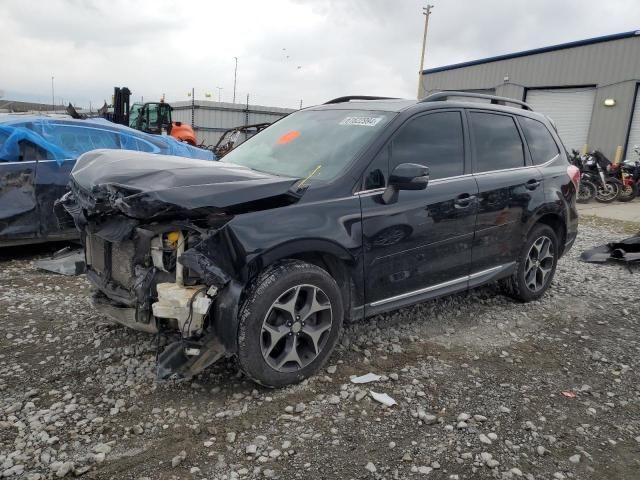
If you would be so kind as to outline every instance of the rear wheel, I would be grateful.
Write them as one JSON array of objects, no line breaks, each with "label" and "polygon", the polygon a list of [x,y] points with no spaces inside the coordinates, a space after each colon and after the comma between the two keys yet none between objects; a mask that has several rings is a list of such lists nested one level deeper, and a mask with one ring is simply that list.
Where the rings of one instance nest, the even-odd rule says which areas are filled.
[{"label": "rear wheel", "polygon": [[637,196],[638,192],[638,185],[634,182],[622,186],[618,197],[618,201],[623,202],[628,202],[633,200]]},{"label": "rear wheel", "polygon": [[528,302],[542,297],[550,285],[555,273],[559,250],[557,236],[554,230],[547,225],[539,224],[532,228],[522,249],[516,264],[516,269],[512,276],[502,281],[501,284],[507,294],[523,302]]},{"label": "rear wheel", "polygon": [[326,363],[337,341],[343,319],[343,307],[340,291],[334,279],[322,268],[303,262],[290,260],[281,262],[266,269],[251,286],[240,312],[238,339],[238,359],[241,369],[251,378],[259,384],[270,387],[280,387],[299,382],[315,373]]}]

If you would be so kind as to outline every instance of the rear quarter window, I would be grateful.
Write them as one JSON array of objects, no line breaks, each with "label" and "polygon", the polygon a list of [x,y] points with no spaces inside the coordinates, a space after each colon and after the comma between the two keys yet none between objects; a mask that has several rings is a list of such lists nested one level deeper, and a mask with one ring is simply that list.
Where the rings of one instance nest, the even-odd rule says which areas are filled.
[{"label": "rear quarter window", "polygon": [[535,165],[540,165],[552,160],[555,156],[559,154],[559,149],[547,127],[543,123],[533,119],[520,116],[518,120],[524,132],[525,136],[533,161]]}]

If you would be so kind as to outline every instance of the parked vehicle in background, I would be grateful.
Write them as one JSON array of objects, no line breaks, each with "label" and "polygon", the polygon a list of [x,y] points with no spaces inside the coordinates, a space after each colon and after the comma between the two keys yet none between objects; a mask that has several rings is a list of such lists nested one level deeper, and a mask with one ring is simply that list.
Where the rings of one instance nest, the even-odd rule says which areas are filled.
[{"label": "parked vehicle in background", "polygon": [[640,173],[639,162],[632,162],[628,160],[617,164],[613,163],[609,166],[609,174],[620,181],[620,191],[617,200],[621,202],[629,202],[636,198],[638,191],[638,186],[637,182]]},{"label": "parked vehicle in background", "polygon": [[604,154],[596,150],[586,154],[583,162],[582,181],[589,182],[595,186],[595,200],[601,203],[610,203],[617,199],[622,189],[622,182],[617,178],[611,174],[611,163]]},{"label": "parked vehicle in background", "polygon": [[[62,116],[2,114],[0,118],[0,246],[11,245],[77,238],[78,234],[70,218],[60,224],[52,211],[54,202],[66,192],[70,173],[78,156],[88,151],[99,148],[121,149],[205,159],[214,159],[212,152],[190,146],[171,137],[146,134],[99,118],[76,120]],[[147,161],[154,162],[156,157],[150,156]]]},{"label": "parked vehicle in background", "polygon": [[221,136],[216,144],[212,149],[217,158],[219,159],[244,142],[270,125],[270,123],[261,123],[236,127],[226,130]]},{"label": "parked vehicle in background", "polygon": [[[347,96],[288,115],[234,149],[218,163],[163,156],[152,162],[146,153],[98,151],[82,155],[72,173],[71,191],[61,202],[74,217],[86,247],[87,277],[96,289],[94,306],[115,320],[138,330],[169,333],[174,339],[158,358],[158,376],[192,376],[224,355],[235,356],[241,369],[256,382],[273,388],[299,382],[320,369],[331,355],[344,321],[356,320],[498,280],[510,296],[524,302],[541,298],[551,284],[559,258],[574,244],[578,222],[575,200],[580,171],[568,162],[564,146],[547,118],[531,111],[529,105],[509,99],[458,92],[439,92],[420,101]],[[489,99],[491,104],[449,100],[450,96]]]},{"label": "parked vehicle in background", "polygon": [[591,182],[589,178],[584,175],[584,157],[577,150],[573,149],[569,157],[569,162],[577,168],[579,169],[581,181],[580,180],[577,196],[577,203],[587,203],[594,198],[597,190],[596,185]]},{"label": "parked vehicle in background", "polygon": [[137,102],[130,105],[131,91],[126,87],[114,87],[113,101],[111,108],[106,104],[97,112],[104,118],[112,122],[130,127],[145,133],[156,135],[169,135],[180,141],[195,146],[197,142],[195,132],[191,125],[180,122],[174,122],[172,118],[172,106],[164,101],[164,96],[159,102]]},{"label": "parked vehicle in background", "polygon": [[628,200],[625,198],[623,199],[621,194],[619,201],[629,201],[636,197],[640,192],[640,146],[634,145],[633,150],[634,154],[632,158],[623,161],[621,165],[621,173],[624,177],[623,184],[627,195],[633,195],[633,197]]}]

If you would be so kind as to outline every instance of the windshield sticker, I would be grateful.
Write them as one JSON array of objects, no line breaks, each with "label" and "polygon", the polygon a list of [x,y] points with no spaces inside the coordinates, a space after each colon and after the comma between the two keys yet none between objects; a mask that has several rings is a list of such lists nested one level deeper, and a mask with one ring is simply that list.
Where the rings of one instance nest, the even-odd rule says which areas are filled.
[{"label": "windshield sticker", "polygon": [[347,117],[338,124],[342,125],[355,126],[361,126],[372,127],[378,124],[382,119],[382,117]]},{"label": "windshield sticker", "polygon": [[277,140],[277,144],[280,145],[288,144],[289,143],[300,136],[300,132],[293,130],[295,131],[290,131],[284,134]]}]

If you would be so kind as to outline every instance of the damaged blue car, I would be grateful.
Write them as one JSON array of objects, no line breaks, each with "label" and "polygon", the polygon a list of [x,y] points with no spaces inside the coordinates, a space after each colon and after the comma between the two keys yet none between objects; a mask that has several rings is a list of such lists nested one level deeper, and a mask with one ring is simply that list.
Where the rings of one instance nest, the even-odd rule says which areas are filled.
[{"label": "damaged blue car", "polygon": [[66,192],[70,173],[78,157],[85,152],[97,149],[131,150],[164,155],[171,155],[197,159],[214,160],[214,153],[178,141],[172,137],[148,134],[98,118],[77,120],[62,116],[24,115],[6,114],[0,116],[0,246],[7,246],[77,238],[78,234],[71,219],[60,221],[53,213],[54,202]]}]

